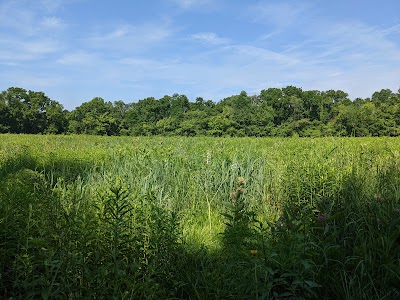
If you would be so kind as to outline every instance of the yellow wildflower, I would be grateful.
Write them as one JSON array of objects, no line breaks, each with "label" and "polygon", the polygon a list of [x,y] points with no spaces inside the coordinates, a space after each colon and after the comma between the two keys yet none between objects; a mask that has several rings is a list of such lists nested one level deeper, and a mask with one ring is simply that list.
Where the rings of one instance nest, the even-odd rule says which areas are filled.
[{"label": "yellow wildflower", "polygon": [[249,253],[252,255],[257,255],[258,254],[258,250],[249,250]]}]

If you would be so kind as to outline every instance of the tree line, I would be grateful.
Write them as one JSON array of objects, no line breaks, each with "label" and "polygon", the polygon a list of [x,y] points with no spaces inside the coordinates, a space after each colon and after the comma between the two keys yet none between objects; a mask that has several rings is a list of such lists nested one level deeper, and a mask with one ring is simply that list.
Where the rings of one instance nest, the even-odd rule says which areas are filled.
[{"label": "tree line", "polygon": [[126,103],[122,101],[108,102],[99,96],[82,104],[71,111],[65,110],[59,102],[51,99],[43,93],[16,87],[12,87],[0,93],[0,133],[55,134],[127,135],[138,136],[144,135],[219,136],[255,136],[259,137],[272,136],[288,137],[292,136],[309,137],[334,136],[400,136],[400,88],[396,94],[389,89],[374,92],[371,98],[357,98],[351,102],[346,92],[339,90],[320,91],[316,90],[306,91],[294,86],[288,86],[284,88],[270,88],[263,90],[257,95],[248,95],[245,91],[216,102],[198,97],[194,102],[190,102],[187,96],[180,94],[167,95],[159,99],[152,97],[146,98],[134,103]]}]

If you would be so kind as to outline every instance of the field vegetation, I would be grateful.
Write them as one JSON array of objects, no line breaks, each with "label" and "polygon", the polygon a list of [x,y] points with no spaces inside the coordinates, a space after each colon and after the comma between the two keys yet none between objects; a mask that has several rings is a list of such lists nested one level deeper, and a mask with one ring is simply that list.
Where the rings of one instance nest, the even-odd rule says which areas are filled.
[{"label": "field vegetation", "polygon": [[396,138],[286,138],[128,137],[25,135],[0,135],[0,298],[5,299],[372,299],[395,299],[400,296],[400,140]]}]

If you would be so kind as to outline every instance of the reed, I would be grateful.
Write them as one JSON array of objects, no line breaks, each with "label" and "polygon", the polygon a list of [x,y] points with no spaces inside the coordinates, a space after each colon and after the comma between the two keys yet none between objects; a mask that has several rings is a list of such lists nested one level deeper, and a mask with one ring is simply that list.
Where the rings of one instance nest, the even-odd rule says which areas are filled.
[{"label": "reed", "polygon": [[399,296],[400,266],[400,140],[395,138],[325,138],[313,139],[291,138],[229,138],[131,137],[0,135],[0,298],[9,299],[247,299],[393,299]]}]

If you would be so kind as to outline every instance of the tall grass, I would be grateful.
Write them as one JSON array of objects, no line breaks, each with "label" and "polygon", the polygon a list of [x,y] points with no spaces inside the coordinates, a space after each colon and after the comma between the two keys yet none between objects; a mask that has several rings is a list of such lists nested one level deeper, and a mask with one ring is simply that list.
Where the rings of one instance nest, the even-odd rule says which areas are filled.
[{"label": "tall grass", "polygon": [[235,299],[393,299],[399,296],[400,268],[400,140],[391,138],[258,139],[254,138],[142,138],[118,137],[1,135],[0,144],[0,298],[9,299]]}]

